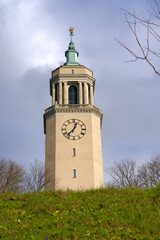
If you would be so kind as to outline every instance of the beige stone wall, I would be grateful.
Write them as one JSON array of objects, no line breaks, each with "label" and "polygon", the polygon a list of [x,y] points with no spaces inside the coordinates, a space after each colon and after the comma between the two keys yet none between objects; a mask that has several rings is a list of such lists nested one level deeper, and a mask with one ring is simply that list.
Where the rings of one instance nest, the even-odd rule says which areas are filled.
[{"label": "beige stone wall", "polygon": [[55,160],[56,156],[55,155],[56,151],[55,147],[56,129],[56,123],[55,118],[52,118],[47,120],[46,129],[46,137],[45,154],[45,168],[46,174],[45,174],[47,182],[45,189],[50,190],[55,188]]},{"label": "beige stone wall", "polygon": [[102,152],[101,135],[101,125],[100,118],[92,114],[92,123],[93,129],[92,133],[93,149],[93,154],[94,172],[94,187],[97,188],[102,187],[104,186],[103,169]]},{"label": "beige stone wall", "polygon": [[[92,113],[56,113],[53,117],[47,120],[47,131],[46,135],[50,135],[46,140],[46,149],[51,153],[46,156],[46,164],[50,169],[54,169],[55,173],[55,179],[58,180],[55,189],[63,189],[65,190],[70,189],[75,190],[95,188],[99,187],[103,185],[103,172],[102,157],[101,142],[100,121],[99,117]],[[78,140],[69,140],[62,135],[61,128],[64,122],[69,119],[74,119],[72,118],[82,120],[86,126],[87,130],[85,136]],[[73,179],[73,169],[76,169],[77,177]],[[72,155],[73,148],[77,149],[76,150],[76,155],[74,158]],[[48,186],[54,186],[52,184]],[[53,167],[55,164],[55,169]]]}]

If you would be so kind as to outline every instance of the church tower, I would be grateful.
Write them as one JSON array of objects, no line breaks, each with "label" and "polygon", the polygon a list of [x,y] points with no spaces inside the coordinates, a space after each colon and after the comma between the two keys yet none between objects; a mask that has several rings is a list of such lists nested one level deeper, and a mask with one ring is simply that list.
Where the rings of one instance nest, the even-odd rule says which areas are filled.
[{"label": "church tower", "polygon": [[74,45],[73,39],[74,33],[73,35],[74,28],[70,28],[70,41],[68,49],[65,53],[66,61],[63,65],[52,71],[52,75],[50,81],[50,94],[52,97],[52,106],[45,110],[44,119],[44,131],[46,135],[45,158],[46,177],[47,181],[45,188],[46,190],[55,189],[61,189],[65,190],[69,189],[74,190],[82,190],[103,187],[104,184],[103,175],[102,148],[101,143],[101,133],[102,115],[101,110],[94,106],[94,92],[95,80],[93,77],[93,72],[84,66],[79,64],[77,60],[79,54]]}]

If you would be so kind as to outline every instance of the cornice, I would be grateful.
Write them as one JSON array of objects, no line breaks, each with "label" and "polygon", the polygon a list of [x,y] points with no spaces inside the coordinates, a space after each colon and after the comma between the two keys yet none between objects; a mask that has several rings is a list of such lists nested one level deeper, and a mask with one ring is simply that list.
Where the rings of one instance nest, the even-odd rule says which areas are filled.
[{"label": "cornice", "polygon": [[50,119],[51,118],[56,114],[61,113],[92,113],[99,117],[100,117],[102,124],[102,120],[103,114],[102,114],[100,109],[95,107],[96,106],[88,104],[84,105],[85,104],[81,105],[77,104],[73,105],[67,105],[63,104],[61,105],[57,104],[50,107],[45,110],[44,119],[44,131],[46,134],[46,120]]},{"label": "cornice", "polygon": [[85,79],[83,80],[89,79],[92,83],[95,82],[95,79],[87,74],[59,74],[55,76],[50,79],[50,82],[54,83],[60,80],[65,81],[65,80],[68,81],[68,79],[72,81],[73,79],[73,81],[77,81],[81,79]]}]

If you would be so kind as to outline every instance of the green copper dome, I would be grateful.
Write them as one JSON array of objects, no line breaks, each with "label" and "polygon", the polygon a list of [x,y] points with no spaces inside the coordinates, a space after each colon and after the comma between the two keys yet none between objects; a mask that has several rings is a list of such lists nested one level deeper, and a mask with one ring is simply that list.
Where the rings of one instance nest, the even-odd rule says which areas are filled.
[{"label": "green copper dome", "polygon": [[80,65],[77,61],[78,55],[79,57],[79,53],[80,52],[76,51],[73,40],[74,32],[73,34],[74,28],[71,28],[69,29],[70,33],[70,41],[69,46],[67,51],[65,51],[66,63],[65,61],[64,65]]}]

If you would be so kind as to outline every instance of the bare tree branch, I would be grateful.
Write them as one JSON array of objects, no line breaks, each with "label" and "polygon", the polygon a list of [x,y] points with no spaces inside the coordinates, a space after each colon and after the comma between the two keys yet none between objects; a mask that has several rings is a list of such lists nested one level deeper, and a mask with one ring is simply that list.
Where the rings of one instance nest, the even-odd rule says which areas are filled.
[{"label": "bare tree branch", "polygon": [[160,184],[160,155],[157,155],[151,159],[151,161],[141,165],[142,166],[136,167],[135,161],[130,160],[126,159],[119,162],[115,162],[113,166],[110,169],[106,170],[107,174],[111,177],[111,183],[110,181],[108,185],[110,186],[114,186],[122,188],[127,187],[137,186],[142,188],[155,187]]},{"label": "bare tree branch", "polygon": [[112,183],[111,185],[119,187],[127,187],[138,186],[138,182],[136,169],[136,165],[135,161],[130,160],[126,159],[119,162],[115,162],[113,167],[112,167],[108,170],[106,170],[106,171],[111,178],[112,179]]},{"label": "bare tree branch", "polygon": [[[158,76],[160,73],[159,67],[156,67],[152,60],[150,56],[158,57],[159,58],[160,57],[160,53],[154,50],[154,46],[152,47],[151,48],[151,43],[150,36],[152,36],[159,44],[160,40],[160,6],[157,0],[152,1],[154,2],[155,6],[151,8],[151,11],[149,11],[149,16],[145,18],[143,14],[142,13],[139,17],[135,12],[133,9],[133,13],[125,9],[120,9],[125,12],[124,13],[125,19],[128,26],[134,37],[138,47],[140,50],[141,54],[139,54],[129,48],[126,44],[121,41],[116,39],[118,43],[132,55],[134,59],[133,59],[128,62],[134,62],[138,60],[143,60],[147,62]],[[142,37],[144,37],[142,35],[137,33],[137,26],[141,25],[146,31],[146,39],[142,40],[146,42],[144,46],[140,39]]]},{"label": "bare tree branch", "polygon": [[51,180],[50,173],[45,171],[45,167],[43,163],[39,162],[36,160],[34,160],[30,167],[29,172],[26,176],[26,180],[27,190],[29,192],[41,191],[44,190],[45,185],[47,185]]},{"label": "bare tree branch", "polygon": [[23,167],[19,164],[11,160],[6,160],[5,158],[1,158],[0,161],[0,193],[9,192],[15,192],[20,193],[24,191],[25,187],[24,188],[25,182],[25,171]]}]

